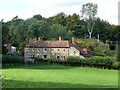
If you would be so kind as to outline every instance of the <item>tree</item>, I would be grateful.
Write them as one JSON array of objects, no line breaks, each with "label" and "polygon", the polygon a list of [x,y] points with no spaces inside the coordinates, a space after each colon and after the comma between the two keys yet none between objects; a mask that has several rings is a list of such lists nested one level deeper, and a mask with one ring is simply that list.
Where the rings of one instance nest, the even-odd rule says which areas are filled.
[{"label": "tree", "polygon": [[29,37],[33,37],[33,38],[41,36],[42,38],[46,40],[47,39],[49,38],[50,26],[46,23],[48,22],[42,21],[38,21],[33,23],[29,26],[27,33]]},{"label": "tree", "polygon": [[86,3],[88,4],[84,4],[82,7],[82,11],[81,9],[82,16],[81,17],[85,19],[87,23],[87,27],[89,35],[90,35],[89,38],[91,38],[91,35],[93,31],[93,29],[95,25],[95,21],[96,17],[95,17],[97,13],[97,4],[90,3]]},{"label": "tree", "polygon": [[66,28],[59,24],[60,25],[56,24],[54,24],[51,26],[51,30],[49,34],[51,37],[52,38],[59,38],[57,37],[62,36],[64,38],[66,36],[66,32],[67,32]]},{"label": "tree", "polygon": [[72,31],[68,30],[70,31],[67,31],[65,38],[67,40],[72,40],[70,39],[74,36],[73,35]]}]

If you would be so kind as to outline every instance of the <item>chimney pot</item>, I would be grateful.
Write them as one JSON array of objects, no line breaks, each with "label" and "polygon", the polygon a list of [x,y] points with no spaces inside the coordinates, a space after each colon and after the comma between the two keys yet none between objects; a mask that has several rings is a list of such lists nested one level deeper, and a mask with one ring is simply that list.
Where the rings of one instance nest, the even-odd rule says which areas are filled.
[{"label": "chimney pot", "polygon": [[29,43],[33,41],[32,37],[29,38]]},{"label": "chimney pot", "polygon": [[76,42],[75,37],[72,37],[72,43],[75,44],[76,44]]},{"label": "chimney pot", "polygon": [[42,39],[40,35],[38,38],[38,41],[42,41]]},{"label": "chimney pot", "polygon": [[59,37],[59,41],[62,41],[62,37],[60,35]]}]

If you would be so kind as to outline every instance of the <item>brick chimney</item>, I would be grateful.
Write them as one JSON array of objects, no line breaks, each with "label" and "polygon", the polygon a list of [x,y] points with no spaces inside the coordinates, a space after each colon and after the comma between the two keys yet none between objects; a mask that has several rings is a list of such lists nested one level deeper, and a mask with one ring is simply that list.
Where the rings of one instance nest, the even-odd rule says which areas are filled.
[{"label": "brick chimney", "polygon": [[29,43],[33,41],[32,37],[29,37]]},{"label": "brick chimney", "polygon": [[72,37],[72,43],[75,44],[76,44],[76,42],[75,37]]},{"label": "brick chimney", "polygon": [[38,41],[42,41],[42,39],[40,35],[38,38]]},{"label": "brick chimney", "polygon": [[62,37],[60,35],[59,37],[59,41],[62,41]]},{"label": "brick chimney", "polygon": [[7,48],[10,52],[11,50],[11,43],[9,43],[11,42],[7,43]]}]

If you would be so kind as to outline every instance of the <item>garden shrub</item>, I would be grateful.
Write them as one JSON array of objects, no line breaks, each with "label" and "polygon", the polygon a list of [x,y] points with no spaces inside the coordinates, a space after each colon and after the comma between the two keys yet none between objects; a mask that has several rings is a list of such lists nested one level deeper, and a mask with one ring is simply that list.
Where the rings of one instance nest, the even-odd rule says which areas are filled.
[{"label": "garden shrub", "polygon": [[2,64],[5,65],[6,64],[11,65],[14,64],[12,65],[19,64],[24,64],[24,57],[20,56],[15,56],[3,55],[2,58]]},{"label": "garden shrub", "polygon": [[44,59],[39,57],[35,57],[33,58],[36,64],[41,63],[45,62],[44,61]]}]

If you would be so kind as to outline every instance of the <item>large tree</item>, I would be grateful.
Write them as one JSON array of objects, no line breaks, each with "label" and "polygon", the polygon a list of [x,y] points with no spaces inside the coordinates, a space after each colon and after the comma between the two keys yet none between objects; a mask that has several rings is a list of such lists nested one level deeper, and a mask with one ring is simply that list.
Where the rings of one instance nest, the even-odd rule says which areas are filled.
[{"label": "large tree", "polygon": [[89,35],[90,35],[89,37],[90,39],[93,31],[93,29],[95,25],[95,21],[96,17],[95,17],[97,13],[97,4],[90,3],[86,3],[88,4],[85,4],[82,6],[82,10],[79,12],[81,12],[81,16],[87,23],[87,27]]}]

